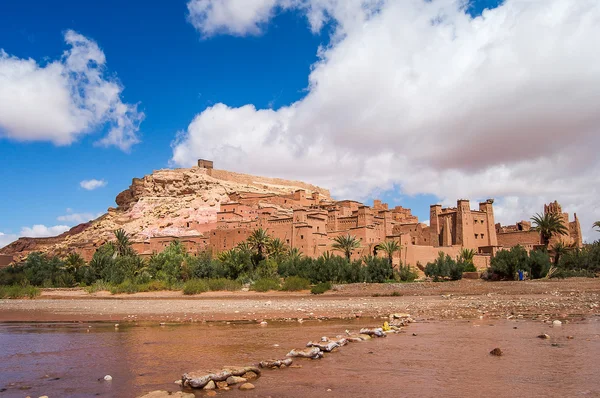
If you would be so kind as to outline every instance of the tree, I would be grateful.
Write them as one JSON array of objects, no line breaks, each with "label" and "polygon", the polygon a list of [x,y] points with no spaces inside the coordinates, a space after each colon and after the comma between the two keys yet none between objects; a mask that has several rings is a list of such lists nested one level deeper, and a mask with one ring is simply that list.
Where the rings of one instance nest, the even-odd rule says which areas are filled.
[{"label": "tree", "polygon": [[529,257],[527,251],[522,246],[518,245],[508,250],[500,250],[491,260],[490,267],[492,272],[503,279],[514,280],[518,270],[529,271]]},{"label": "tree", "polygon": [[282,241],[278,238],[276,238],[269,241],[267,245],[267,249],[269,257],[274,259],[278,264],[286,254],[288,252],[287,245]]},{"label": "tree", "polygon": [[433,277],[434,281],[438,281],[441,279],[449,278],[452,280],[458,280],[462,279],[462,275],[464,268],[464,263],[456,261],[442,251],[440,251],[436,260],[432,262],[428,262],[425,268],[425,274],[429,277]]},{"label": "tree", "polygon": [[77,273],[80,268],[86,265],[85,261],[82,256],[77,253],[69,253],[64,261],[65,267],[65,271],[74,275]]},{"label": "tree", "polygon": [[257,257],[258,262],[264,260],[264,253],[266,248],[270,241],[270,238],[267,232],[264,229],[260,228],[252,232],[252,233],[247,240],[251,248],[256,251]]},{"label": "tree", "polygon": [[393,264],[393,254],[398,251],[402,250],[402,245],[400,245],[397,241],[391,240],[389,241],[385,241],[377,245],[377,249],[384,251],[387,254],[388,258],[389,265],[392,266]]},{"label": "tree", "polygon": [[568,229],[564,224],[561,216],[555,213],[546,213],[542,215],[538,213],[530,219],[533,221],[534,229],[540,233],[543,243],[547,249],[551,238],[554,234],[564,235],[568,235]]},{"label": "tree", "polygon": [[345,235],[340,235],[334,238],[334,242],[332,246],[334,250],[342,251],[345,255],[347,261],[350,261],[351,255],[354,249],[360,248],[360,244],[361,240],[356,238],[356,237],[349,234]]},{"label": "tree", "polygon": [[596,221],[595,223],[594,221],[593,228],[595,228],[599,233],[600,231],[600,221]]},{"label": "tree", "polygon": [[475,251],[472,249],[463,248],[460,253],[460,257],[459,255],[460,260],[467,264],[474,264],[474,261]]},{"label": "tree", "polygon": [[115,244],[116,254],[119,256],[123,256],[135,254],[131,246],[130,238],[128,234],[126,233],[124,229],[116,229],[114,233],[116,240]]},{"label": "tree", "polygon": [[288,258],[294,261],[294,260],[298,260],[302,258],[303,257],[303,253],[297,248],[290,248],[287,254]]},{"label": "tree", "polygon": [[554,253],[554,264],[558,266],[560,258],[569,251],[570,247],[562,242],[557,242],[557,243],[553,245],[552,250]]},{"label": "tree", "polygon": [[364,272],[365,270],[365,281],[369,283],[382,283],[393,278],[394,272],[391,264],[385,259],[380,258],[370,255],[363,258],[363,261],[365,265]]}]

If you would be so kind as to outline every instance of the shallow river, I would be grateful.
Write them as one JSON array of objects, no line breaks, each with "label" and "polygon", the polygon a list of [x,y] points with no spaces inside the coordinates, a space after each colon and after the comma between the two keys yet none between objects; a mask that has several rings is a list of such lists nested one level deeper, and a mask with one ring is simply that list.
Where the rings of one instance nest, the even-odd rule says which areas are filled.
[{"label": "shallow river", "polygon": [[[554,328],[541,322],[472,320],[421,322],[410,325],[404,333],[361,343],[352,343],[318,361],[298,360],[302,368],[266,371],[255,383],[256,389],[248,392],[236,391],[219,392],[218,396],[244,397],[386,397],[390,396],[423,397],[599,397],[600,390],[600,316]],[[355,321],[288,323],[270,322],[265,328],[254,324],[189,324],[160,326],[153,324],[122,324],[116,330],[113,323],[0,323],[0,397],[37,397],[45,394],[51,397],[134,397],[156,389],[178,391],[179,387],[173,383],[183,372],[195,370],[217,370],[226,365],[246,365],[265,359],[282,358],[292,348],[300,348],[309,340],[317,340],[324,335],[332,336],[378,322],[363,319]],[[501,348],[505,355],[498,358],[488,354],[495,346]],[[111,382],[99,381],[106,374],[114,376]],[[546,340],[536,338],[542,332],[552,337]]]}]

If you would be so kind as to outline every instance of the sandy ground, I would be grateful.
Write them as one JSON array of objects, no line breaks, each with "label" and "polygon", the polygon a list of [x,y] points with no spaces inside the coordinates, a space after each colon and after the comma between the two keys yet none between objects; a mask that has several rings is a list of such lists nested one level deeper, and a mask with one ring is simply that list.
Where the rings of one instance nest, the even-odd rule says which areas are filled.
[{"label": "sandy ground", "polygon": [[545,280],[518,282],[489,282],[474,280],[439,283],[428,282],[404,284],[364,284],[336,285],[333,290],[322,295],[312,295],[308,292],[289,293],[283,292],[258,293],[254,292],[212,292],[194,296],[185,296],[178,292],[157,292],[126,295],[112,295],[106,292],[90,294],[80,289],[47,289],[35,300],[0,300],[0,321],[149,321],[172,322],[235,321],[338,319],[387,316],[395,312],[411,313],[413,317],[425,319],[579,319],[600,313],[600,279],[573,278],[566,280]]}]

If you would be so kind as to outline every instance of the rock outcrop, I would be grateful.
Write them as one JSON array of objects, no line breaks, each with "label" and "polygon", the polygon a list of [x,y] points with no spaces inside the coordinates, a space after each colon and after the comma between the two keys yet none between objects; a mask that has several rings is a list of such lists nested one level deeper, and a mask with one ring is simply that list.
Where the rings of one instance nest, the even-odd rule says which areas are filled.
[{"label": "rock outcrop", "polygon": [[327,190],[302,182],[255,176],[199,167],[193,167],[188,169],[163,169],[141,178],[134,178],[130,187],[117,195],[116,200],[117,207],[108,209],[107,213],[90,222],[81,224],[58,236],[47,238],[21,238],[0,250],[0,254],[14,255],[17,261],[24,258],[32,251],[39,251],[61,256],[73,251],[79,252],[89,259],[98,246],[113,238],[113,230],[123,228],[130,236],[133,241],[142,241],[151,237],[170,236],[196,236],[205,232],[215,225],[221,203],[229,202],[229,196],[234,193],[265,194],[289,194],[301,188],[309,193],[317,192],[324,198],[330,197]]}]

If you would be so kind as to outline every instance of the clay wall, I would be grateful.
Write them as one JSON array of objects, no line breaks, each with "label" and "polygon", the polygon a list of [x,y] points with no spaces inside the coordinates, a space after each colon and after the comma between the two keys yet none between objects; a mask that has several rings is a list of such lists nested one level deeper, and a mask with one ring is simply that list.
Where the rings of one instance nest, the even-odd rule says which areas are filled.
[{"label": "clay wall", "polygon": [[239,228],[233,229],[219,229],[215,230],[210,233],[209,244],[214,254],[217,254],[224,251],[233,249],[239,244],[247,240],[253,231],[253,229]]},{"label": "clay wall", "polygon": [[449,255],[454,259],[459,255],[462,248],[458,246],[446,247],[437,247],[413,245],[404,245],[401,254],[403,264],[407,264],[416,267],[418,261],[423,267],[429,262],[433,262],[438,257],[438,253],[441,251]]},{"label": "clay wall", "polygon": [[328,190],[309,184],[300,181],[286,180],[277,178],[261,177],[221,170],[213,169],[212,172],[212,177],[222,180],[236,182],[242,184],[259,187],[265,189],[288,190],[288,192],[297,189],[303,189],[311,192],[317,192],[327,198],[330,198],[330,194]]},{"label": "clay wall", "polygon": [[517,245],[525,246],[528,245],[537,245],[541,243],[540,234],[536,231],[519,231],[515,232],[497,233],[498,245],[506,248],[510,248]]}]

